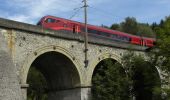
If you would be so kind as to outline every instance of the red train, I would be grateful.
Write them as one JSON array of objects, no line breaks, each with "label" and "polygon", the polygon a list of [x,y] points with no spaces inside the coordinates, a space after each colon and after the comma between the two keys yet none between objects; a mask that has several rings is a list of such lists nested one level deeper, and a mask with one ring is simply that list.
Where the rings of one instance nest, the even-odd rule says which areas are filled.
[{"label": "red train", "polygon": [[[109,29],[104,28],[102,27],[91,25],[87,25],[88,29],[88,34],[95,36],[104,38],[115,41],[131,43],[132,44],[140,45],[149,47],[153,47],[155,42],[155,39],[151,38],[142,37],[129,34],[122,32]],[[47,28],[55,30],[63,30],[72,31],[74,33],[79,33],[84,32],[85,28],[84,23],[82,23],[66,19],[52,16],[44,16],[38,23],[37,25],[40,25],[44,27],[45,28]]]}]

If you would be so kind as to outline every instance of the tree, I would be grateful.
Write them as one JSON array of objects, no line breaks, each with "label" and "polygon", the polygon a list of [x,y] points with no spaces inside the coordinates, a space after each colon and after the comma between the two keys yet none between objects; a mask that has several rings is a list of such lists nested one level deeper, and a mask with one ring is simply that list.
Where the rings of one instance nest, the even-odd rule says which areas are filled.
[{"label": "tree", "polygon": [[[122,62],[125,67],[126,75],[129,77],[121,78],[122,76],[121,72],[115,69],[119,68],[121,67],[116,67],[114,66],[120,66],[120,64],[118,65],[116,63],[104,62],[103,63],[98,65],[99,67],[94,74],[93,79],[93,85],[94,85],[92,90],[94,94],[93,93],[94,100],[124,100],[124,97],[127,97],[127,99],[131,99],[127,94],[129,94],[130,93],[132,97],[136,98],[136,100],[169,100],[170,98],[170,89],[168,88],[161,88],[161,85],[165,86],[163,85],[169,86],[170,82],[169,78],[170,76],[170,24],[170,16],[163,21],[161,21],[160,25],[156,26],[154,30],[157,34],[157,44],[148,54],[147,59],[144,57],[140,55],[135,55],[132,53],[127,54],[123,57]],[[157,69],[155,68],[156,66],[164,72],[166,73],[164,77],[165,77],[165,80],[160,80],[160,78]],[[147,31],[151,29],[146,29],[149,25],[142,24],[138,24],[139,31]],[[126,82],[127,82],[128,86],[124,85],[119,86],[120,83],[121,85],[122,80]],[[118,95],[120,94],[122,90],[127,91],[127,93],[124,93],[127,95]],[[165,99],[160,93],[164,94],[165,92]],[[140,25],[143,28],[139,28]],[[112,91],[116,89],[116,92]]]},{"label": "tree", "polygon": [[152,60],[148,63],[153,62],[155,63],[150,64],[156,66],[163,72],[164,72],[164,76],[163,74],[164,79],[162,80],[161,85],[164,87],[160,89],[161,88],[155,88],[156,93],[160,92],[161,93],[162,91],[162,99],[159,100],[169,100],[170,98],[170,89],[166,87],[169,87],[170,81],[169,79],[170,75],[170,48],[169,50],[170,46],[170,16],[168,17],[166,17],[165,20],[161,20],[160,24],[155,27],[154,26],[154,30],[157,36],[155,37],[157,38],[156,45],[151,51],[150,54],[150,58],[152,58]]},{"label": "tree", "polygon": [[47,100],[47,92],[46,94],[47,89],[47,85],[46,80],[41,72],[36,69],[35,67],[31,67],[29,71],[28,77],[27,81],[29,85],[28,91],[28,95],[27,100]]},{"label": "tree", "polygon": [[134,55],[133,53],[129,53],[125,55],[124,55],[123,59],[124,63],[123,61],[124,66],[126,66],[126,70],[128,74],[128,75],[131,79],[132,82],[131,87],[132,87],[131,94],[135,99],[136,100],[161,100],[161,84],[159,75],[157,69],[155,68],[155,64],[156,64],[152,58],[150,58],[146,61],[144,57],[140,55]]},{"label": "tree", "polygon": [[160,51],[156,52],[158,56],[162,58],[161,61],[162,61],[161,64],[160,68],[163,70],[167,71],[165,72],[170,72],[170,48],[169,50],[170,46],[170,15],[168,18],[167,16],[164,22],[162,26],[161,24],[161,27],[157,28],[156,32],[159,36],[159,38],[157,40],[157,49],[160,49],[158,50]]},{"label": "tree", "polygon": [[161,27],[161,29],[164,25],[164,21],[163,18],[160,22],[159,27]]},{"label": "tree", "polygon": [[125,70],[123,70],[122,66],[118,63],[110,59],[106,59],[97,65],[97,68],[93,76],[93,80],[92,81],[93,85],[92,89],[93,99],[91,100],[128,100],[128,99],[130,100],[130,96],[129,93],[130,93],[128,77],[126,77]]},{"label": "tree", "polygon": [[102,24],[101,27],[106,28],[110,29],[109,28],[109,27],[105,25]]},{"label": "tree", "polygon": [[113,62],[113,60],[108,59],[103,61],[97,65],[97,68],[93,76],[93,86],[92,90],[93,96],[93,100],[132,100],[132,98],[137,98],[134,100],[161,100],[161,84],[159,75],[157,70],[155,67],[156,63],[152,57],[147,60],[142,56],[140,55],[136,55],[132,53],[128,53],[122,58],[123,64],[125,69],[122,69],[122,67],[119,63],[115,62]]},{"label": "tree", "polygon": [[159,26],[158,25],[155,21],[154,24],[153,22],[151,26],[152,30],[156,30],[154,29]]},{"label": "tree", "polygon": [[135,18],[133,17],[127,17],[125,20],[125,22],[123,22],[120,24],[122,29],[120,29],[124,32],[131,34],[137,34],[138,32],[138,24]]},{"label": "tree", "polygon": [[111,29],[116,30],[120,30],[120,25],[118,24],[112,24],[110,28]]},{"label": "tree", "polygon": [[[120,23],[121,24],[112,24],[110,28],[111,29],[120,31],[125,32],[129,34],[132,34],[140,36],[155,38],[155,34],[152,29],[148,23],[141,23],[137,22],[135,18],[133,17],[128,17],[124,19],[126,20],[125,21]],[[155,25],[155,24],[156,23],[152,24]],[[156,26],[151,26],[154,27]]]},{"label": "tree", "polygon": [[138,34],[136,35],[147,37],[155,38],[156,37],[153,31],[149,25],[141,23],[138,23],[138,33],[137,31]]}]

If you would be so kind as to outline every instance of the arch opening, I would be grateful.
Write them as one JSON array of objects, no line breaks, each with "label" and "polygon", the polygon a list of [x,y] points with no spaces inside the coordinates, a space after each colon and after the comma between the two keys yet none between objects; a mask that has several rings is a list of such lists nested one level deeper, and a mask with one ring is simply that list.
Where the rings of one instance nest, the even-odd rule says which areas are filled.
[{"label": "arch opening", "polygon": [[128,78],[123,67],[122,66],[119,62],[113,59],[109,58],[108,58],[99,62],[95,68],[94,73],[93,71],[92,82],[92,100],[128,100],[129,97],[130,99],[129,92],[130,94],[129,88],[129,84]]},{"label": "arch opening", "polygon": [[151,65],[151,63],[146,61],[144,62],[142,62],[136,66],[134,66],[132,79],[133,83],[132,86],[133,84],[133,91],[132,91],[134,95],[135,100],[161,100],[161,81],[158,71],[155,66]]},{"label": "arch opening", "polygon": [[[47,52],[37,57],[33,62],[30,67],[27,79],[27,83],[29,84],[28,93],[27,95],[28,97],[35,92],[37,92],[38,89],[41,89],[43,93],[40,95],[45,97],[36,97],[39,98],[45,98],[41,100],[69,100],[74,99],[79,100],[76,98],[80,98],[80,89],[77,88],[80,87],[80,77],[78,71],[72,61],[66,56],[58,52],[52,51],[49,52]],[[36,76],[39,79],[35,79]],[[37,82],[38,80],[39,82],[39,83]],[[29,99],[29,98],[26,99],[29,100]],[[30,99],[31,100],[33,100],[34,99]],[[39,100],[38,98],[37,100]],[[31,83],[32,82],[34,83]]]}]

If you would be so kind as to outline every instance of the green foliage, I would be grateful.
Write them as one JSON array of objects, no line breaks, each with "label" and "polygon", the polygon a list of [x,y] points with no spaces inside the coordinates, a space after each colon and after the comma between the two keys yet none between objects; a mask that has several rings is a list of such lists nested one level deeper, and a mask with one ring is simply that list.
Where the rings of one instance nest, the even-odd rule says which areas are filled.
[{"label": "green foliage", "polygon": [[139,23],[138,26],[138,35],[140,36],[149,37],[153,37],[151,38],[155,37],[155,35],[153,31],[150,27],[151,26],[146,25],[148,24],[143,24]]},{"label": "green foliage", "polygon": [[152,30],[156,30],[154,29],[159,26],[158,25],[155,21],[154,24],[153,22],[151,26]]},{"label": "green foliage", "polygon": [[92,88],[93,100],[126,100],[130,99],[129,93],[130,93],[128,77],[127,78],[124,70],[123,70],[121,65],[118,63],[117,63],[110,59],[107,59],[98,64],[97,68],[93,77],[93,86]]},{"label": "green foliage", "polygon": [[111,29],[116,30],[120,30],[121,32],[120,25],[118,24],[112,24],[110,28]]},{"label": "green foliage", "polygon": [[168,88],[163,88],[163,93],[164,91],[163,97],[164,95],[163,99],[164,98],[163,100],[170,100],[170,89]]},{"label": "green foliage", "polygon": [[166,35],[170,35],[170,16],[168,17],[166,17],[166,19],[162,26],[164,27],[162,27],[165,32]]},{"label": "green foliage", "polygon": [[27,100],[47,100],[47,94],[46,92],[47,88],[47,84],[45,79],[41,72],[38,71],[35,67],[31,67],[29,71],[28,77],[27,81],[29,85],[28,91],[28,95]]},{"label": "green foliage", "polygon": [[161,64],[158,64],[161,66],[159,66],[161,69],[167,71],[165,72],[170,72],[170,48],[169,50],[170,46],[170,17],[166,17],[165,21],[162,23],[164,24],[160,23],[160,26],[162,27],[158,27],[156,31],[157,35],[158,33],[159,38],[157,40],[157,49],[160,49],[158,50],[160,51],[156,52],[157,54],[161,59]]},{"label": "green foliage", "polygon": [[164,79],[163,81],[162,79],[162,84],[164,87],[162,90],[165,95],[166,93],[165,99],[163,100],[169,100],[170,98],[170,90],[169,86],[170,82],[169,78],[170,76],[170,48],[169,50],[170,46],[170,16],[168,17],[166,17],[165,20],[161,20],[160,24],[156,27],[154,31],[157,33],[157,45],[155,49],[154,50],[154,55],[156,55],[156,58],[154,58],[158,60],[156,61],[157,65],[157,67],[167,74],[163,75]]},{"label": "green foliage", "polygon": [[160,27],[162,28],[164,24],[164,20],[161,20],[159,26]]},{"label": "green foliage", "polygon": [[[146,24],[137,22],[137,20],[133,17],[128,17],[124,19],[126,20],[125,21],[120,23],[121,24],[111,24],[113,25],[109,28],[111,29],[121,31],[127,33],[136,35],[140,36],[149,37],[155,38],[155,34],[152,29],[149,25],[150,24]],[[157,26],[151,26],[155,28]],[[152,24],[155,25],[157,24]]]},{"label": "green foliage", "polygon": [[134,34],[138,33],[138,24],[135,18],[133,17],[127,17],[125,20],[125,22],[123,22],[120,24],[123,32],[130,33],[130,34]]},{"label": "green foliage", "polygon": [[145,60],[143,56],[139,55],[138,56],[133,54],[134,53],[129,53],[123,57],[123,62],[125,66],[128,66],[126,70],[127,70],[129,78],[130,76],[132,83],[132,85],[131,83],[132,89],[131,93],[136,99],[137,100],[161,100],[161,95],[160,97],[161,91],[160,84],[160,78],[156,68],[155,69],[155,65],[151,59],[150,59],[147,61]]},{"label": "green foliage", "polygon": [[156,64],[153,58],[152,57],[146,61],[144,57],[140,55],[135,55],[132,53],[128,53],[122,58],[124,69],[122,67],[119,63],[112,61],[114,60],[107,59],[98,64],[96,71],[94,72],[93,81],[93,86],[92,90],[93,96],[93,100],[132,100],[132,98],[137,98],[134,100],[161,100],[161,91],[162,93],[160,78],[157,69],[155,68],[155,64]]},{"label": "green foliage", "polygon": [[110,29],[109,28],[109,27],[105,25],[102,24],[101,27],[106,28]]}]

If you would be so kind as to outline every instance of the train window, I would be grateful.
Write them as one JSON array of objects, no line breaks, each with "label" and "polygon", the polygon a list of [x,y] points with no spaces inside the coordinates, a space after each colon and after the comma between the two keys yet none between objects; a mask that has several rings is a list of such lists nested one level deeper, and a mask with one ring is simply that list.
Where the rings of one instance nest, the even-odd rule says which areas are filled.
[{"label": "train window", "polygon": [[92,33],[92,30],[90,29],[87,30],[89,31],[87,32]]},{"label": "train window", "polygon": [[100,35],[101,34],[97,31],[95,30],[92,30],[92,33]]},{"label": "train window", "polygon": [[101,32],[100,31],[96,31],[96,34],[101,35]]},{"label": "train window", "polygon": [[117,38],[120,40],[122,40],[122,36],[121,35],[117,35]]},{"label": "train window", "polygon": [[107,35],[103,32],[101,32],[99,33],[103,36],[105,36]]},{"label": "train window", "polygon": [[110,34],[105,32],[101,32],[101,35],[108,37],[110,37]]},{"label": "train window", "polygon": [[48,23],[54,23],[55,21],[55,19],[48,18],[46,21]]},{"label": "train window", "polygon": [[90,33],[93,33],[99,35],[100,35],[99,31],[97,31],[92,29],[88,29],[89,34]]},{"label": "train window", "polygon": [[126,36],[122,36],[122,40],[127,42],[130,41],[130,38]]},{"label": "train window", "polygon": [[117,37],[117,35],[116,34],[112,34],[111,37],[112,38],[116,39]]}]

